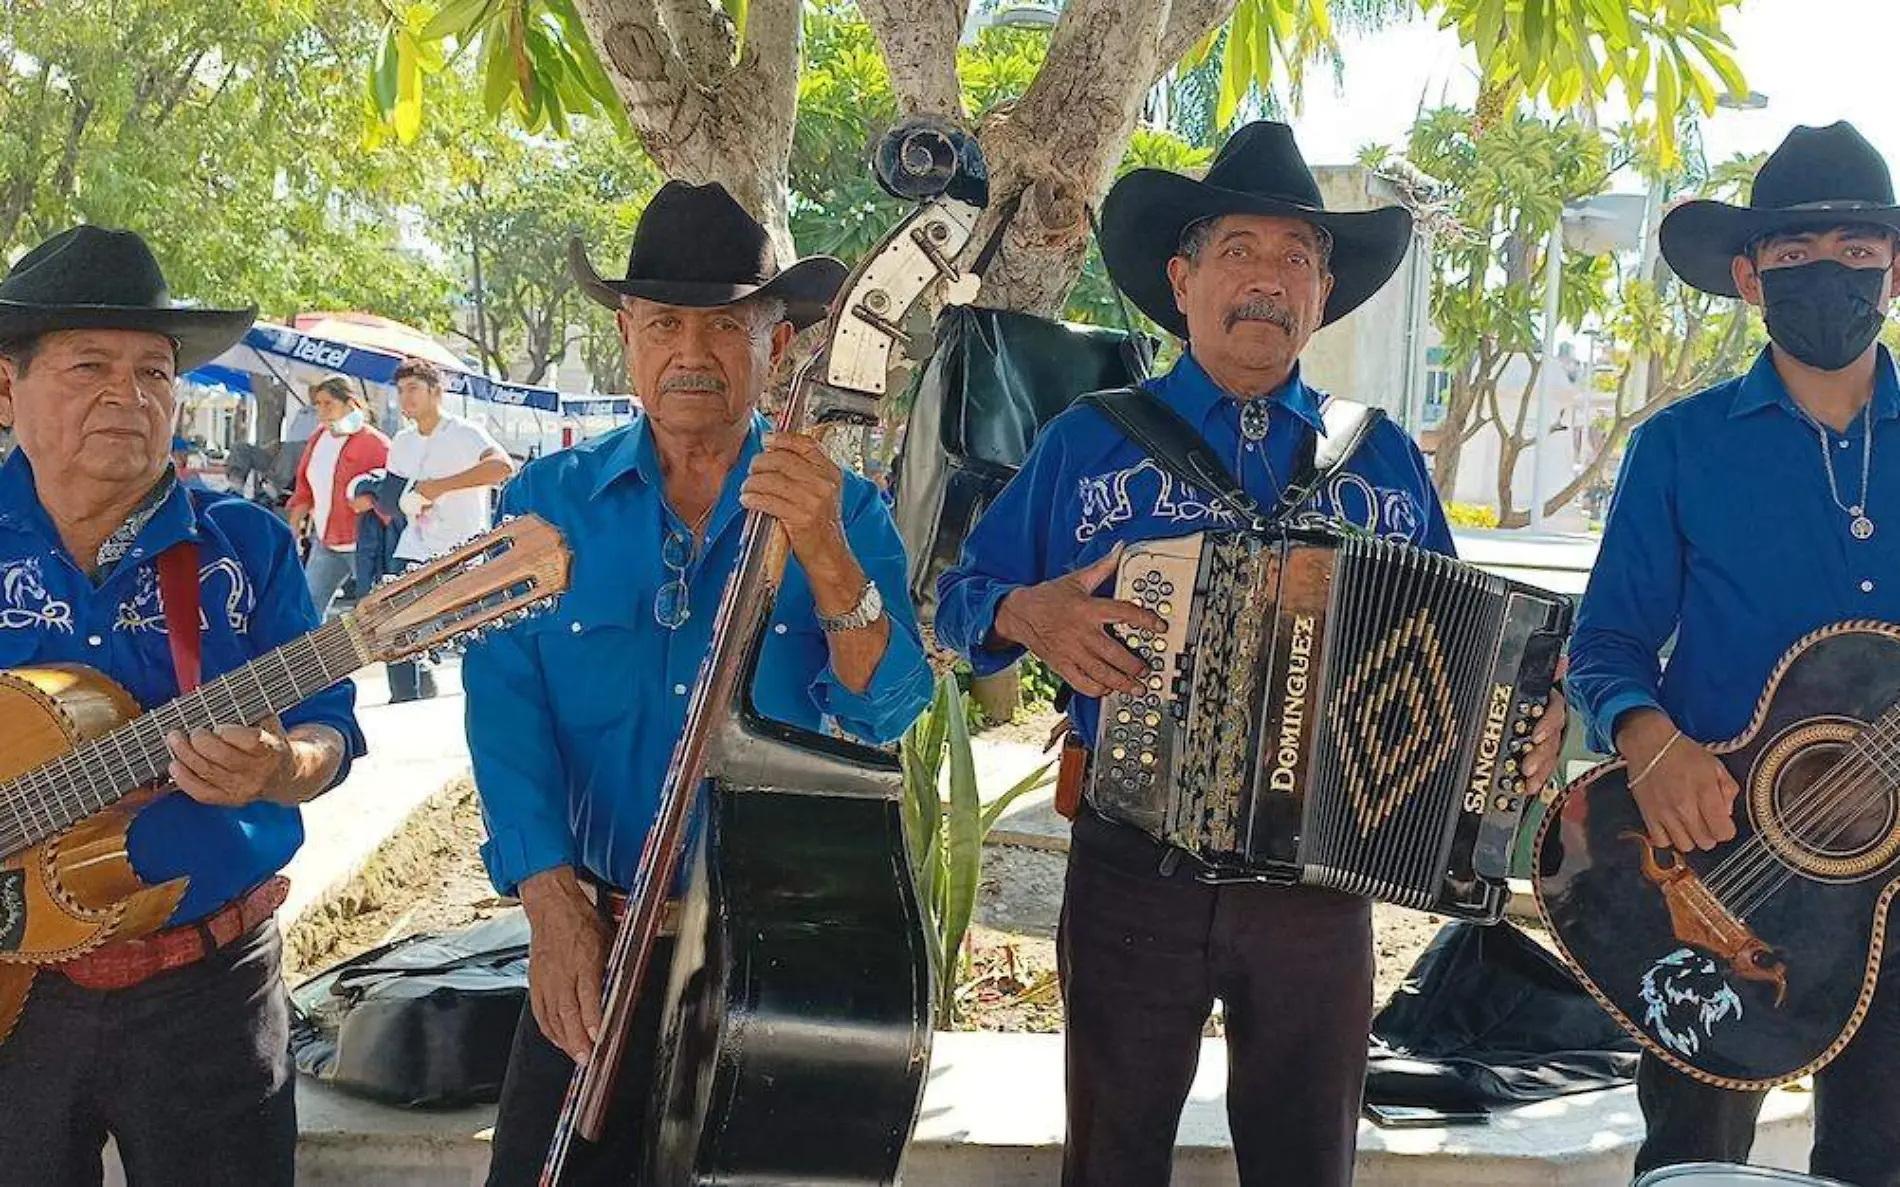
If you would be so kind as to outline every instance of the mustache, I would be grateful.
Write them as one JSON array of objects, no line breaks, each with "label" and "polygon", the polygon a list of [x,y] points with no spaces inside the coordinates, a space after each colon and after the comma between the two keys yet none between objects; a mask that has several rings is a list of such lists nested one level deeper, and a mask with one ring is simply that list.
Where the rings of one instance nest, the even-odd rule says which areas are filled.
[{"label": "mustache", "polygon": [[726,393],[728,386],[723,380],[716,376],[704,374],[686,374],[673,377],[663,381],[658,388],[661,394],[677,391]]},{"label": "mustache", "polygon": [[1290,335],[1297,332],[1297,320],[1291,309],[1263,298],[1259,298],[1242,304],[1230,310],[1225,318],[1225,329],[1230,331],[1238,324],[1244,321],[1266,322],[1277,326]]}]

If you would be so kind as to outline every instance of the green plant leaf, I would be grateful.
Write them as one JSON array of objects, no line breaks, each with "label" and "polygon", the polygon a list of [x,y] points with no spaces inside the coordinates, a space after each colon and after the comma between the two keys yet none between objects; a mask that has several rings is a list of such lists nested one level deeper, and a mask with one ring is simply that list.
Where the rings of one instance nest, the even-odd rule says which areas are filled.
[{"label": "green plant leaf", "polygon": [[448,0],[420,30],[420,37],[432,41],[451,36],[465,38],[478,31],[491,15],[490,10],[499,0]]},{"label": "green plant leaf", "polygon": [[1055,764],[1052,760],[1025,777],[997,798],[984,806],[980,822],[979,835],[986,840],[998,819],[1020,796],[1049,785],[1053,780],[1050,773]]},{"label": "green plant leaf", "polygon": [[962,692],[951,685],[952,698],[945,713],[949,795],[949,809],[945,819],[945,882],[943,888],[944,909],[941,926],[943,949],[953,966],[972,918],[977,897],[981,859],[980,800],[976,783],[975,762],[966,720],[967,707]]}]

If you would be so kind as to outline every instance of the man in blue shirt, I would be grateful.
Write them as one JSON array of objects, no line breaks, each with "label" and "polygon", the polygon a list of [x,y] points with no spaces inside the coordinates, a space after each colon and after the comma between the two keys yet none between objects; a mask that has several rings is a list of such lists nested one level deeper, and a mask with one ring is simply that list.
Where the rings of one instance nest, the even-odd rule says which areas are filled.
[{"label": "man in blue shirt", "polygon": [[[1588,720],[1593,748],[1620,753],[1637,777],[1632,791],[1657,846],[1710,849],[1736,835],[1730,814],[1738,788],[1705,746],[1742,734],[1777,660],[1815,628],[1848,619],[1900,620],[1900,394],[1891,357],[1876,341],[1895,286],[1895,241],[1900,222],[1887,165],[1849,125],[1796,129],[1761,168],[1747,208],[1697,201],[1674,210],[1661,226],[1662,254],[1685,283],[1762,308],[1771,342],[1746,374],[1673,404],[1632,436],[1572,643],[1570,688]],[[1900,992],[1885,979],[1855,1040],[1817,1077],[1814,1173],[1868,1187],[1900,1185],[1900,1099],[1892,1071],[1900,1055]],[[1703,1086],[1645,1054],[1637,1083],[1648,1130],[1637,1169],[1701,1160],[1745,1161],[1762,1097]],[[1665,672],[1658,655],[1672,634],[1677,641]]]},{"label": "man in blue shirt", "polygon": [[[337,782],[363,747],[347,682],[314,695],[276,722],[172,736],[169,778],[179,790],[145,807],[128,830],[128,857],[147,884],[186,876],[190,885],[163,933],[119,941],[37,975],[17,1027],[0,1045],[0,1095],[10,1114],[0,1129],[0,1183],[40,1186],[99,1182],[104,1141],[113,1136],[131,1184],[292,1183],[296,1126],[287,1005],[274,912],[285,894],[279,872],[304,839],[298,805]],[[216,356],[243,336],[255,313],[173,307],[155,258],[135,233],[79,226],[24,255],[0,285],[0,418],[16,426],[19,448],[0,468],[0,669],[56,663],[86,664],[116,681],[148,710],[180,693],[158,576],[160,558],[185,543],[194,548],[201,602],[200,669],[209,680],[318,627],[289,529],[262,507],[181,483],[169,457],[175,376]]]},{"label": "man in blue shirt", "polygon": [[[764,716],[814,730],[830,725],[874,744],[896,739],[926,705],[933,685],[905,584],[905,556],[890,515],[871,482],[841,471],[811,437],[769,435],[756,407],[795,330],[820,322],[845,273],[838,261],[818,256],[778,270],[767,233],[718,185],[667,184],[642,213],[625,280],[603,280],[575,253],[577,280],[616,315],[643,415],[630,426],[529,464],[503,494],[504,512],[535,512],[559,528],[574,548],[571,584],[556,612],[472,648],[464,665],[470,748],[490,836],[482,852],[498,890],[519,896],[529,917],[531,1001],[521,1020],[501,1101],[489,1181],[498,1186],[536,1182],[576,1059],[586,1059],[599,1026],[604,956],[622,893],[634,879],[749,510],[777,518],[794,552],[764,642],[754,700]],[[567,1166],[586,1181],[630,1182],[640,1159],[661,992],[643,993],[607,1134],[598,1147],[578,1141]],[[664,945],[646,984],[664,986]]]},{"label": "man in blue shirt", "polygon": [[[1326,1187],[1350,1182],[1370,1026],[1372,970],[1369,903],[1333,891],[1200,882],[1192,858],[1083,807],[1074,821],[1059,943],[1066,1016],[1068,1132],[1062,1181],[1070,1187],[1161,1187],[1170,1180],[1174,1139],[1214,998],[1223,1000],[1230,1058],[1228,1109],[1242,1183]],[[1320,431],[1326,396],[1301,382],[1297,355],[1317,327],[1342,317],[1383,285],[1406,253],[1411,221],[1402,209],[1329,214],[1285,124],[1255,123],[1235,132],[1202,182],[1147,169],[1120,180],[1103,204],[1102,249],[1114,280],[1148,316],[1188,342],[1178,366],[1146,386],[1200,432],[1256,502],[1271,508],[1294,473],[1301,444]],[[1020,472],[969,535],[960,564],[941,579],[936,634],[986,675],[1033,651],[1073,686],[1071,737],[1092,745],[1101,695],[1135,690],[1147,668],[1104,628],[1111,623],[1152,630],[1159,623],[1142,607],[1096,595],[1125,543],[1237,525],[1204,492],[1182,484],[1090,408],[1072,408],[1044,429]],[[1421,455],[1400,429],[1382,422],[1343,472],[1316,493],[1318,511],[1367,531],[1450,555],[1451,533]],[[1561,729],[1547,728],[1525,771],[1534,782],[1549,774]]]}]

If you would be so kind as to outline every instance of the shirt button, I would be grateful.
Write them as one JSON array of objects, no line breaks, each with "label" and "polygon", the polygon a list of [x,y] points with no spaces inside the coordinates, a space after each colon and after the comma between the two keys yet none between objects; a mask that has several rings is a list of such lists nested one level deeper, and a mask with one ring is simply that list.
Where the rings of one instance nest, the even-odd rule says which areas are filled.
[{"label": "shirt button", "polygon": [[1844,450],[1849,448],[1850,443],[1847,439],[1842,439],[1837,443],[1839,448]]},{"label": "shirt button", "polygon": [[773,631],[777,634],[782,635],[786,634],[788,629],[786,624],[782,623],[774,624]]},{"label": "shirt button", "polygon": [[571,623],[570,628],[571,633],[581,633],[583,628],[581,623],[577,620]]},{"label": "shirt button", "polygon": [[135,558],[141,558],[144,554],[144,550],[141,548],[135,548],[131,550],[131,555]]},{"label": "shirt button", "polygon": [[90,635],[87,640],[89,646],[98,647],[102,645],[102,638],[97,635]]},{"label": "shirt button", "polygon": [[687,691],[687,686],[682,683],[676,683],[673,688],[674,694],[684,696]]},{"label": "shirt button", "polygon": [[1870,593],[1874,591],[1875,585],[1872,580],[1863,580],[1860,584],[1860,588],[1863,593]]}]

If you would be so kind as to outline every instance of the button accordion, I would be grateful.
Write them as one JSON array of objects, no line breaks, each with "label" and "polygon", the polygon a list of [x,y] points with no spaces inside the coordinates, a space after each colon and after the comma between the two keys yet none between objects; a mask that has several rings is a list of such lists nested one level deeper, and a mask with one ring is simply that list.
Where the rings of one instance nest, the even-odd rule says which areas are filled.
[{"label": "button accordion", "polygon": [[1505,879],[1528,799],[1518,767],[1551,686],[1572,615],[1568,600],[1414,547],[1322,529],[1286,528],[1273,534],[1207,533],[1129,545],[1118,567],[1115,597],[1145,605],[1167,622],[1163,633],[1127,632],[1124,638],[1151,666],[1143,691],[1104,698],[1087,796],[1096,810],[1197,856],[1209,877],[1323,886],[1408,907],[1485,921],[1500,919],[1508,894]]}]

